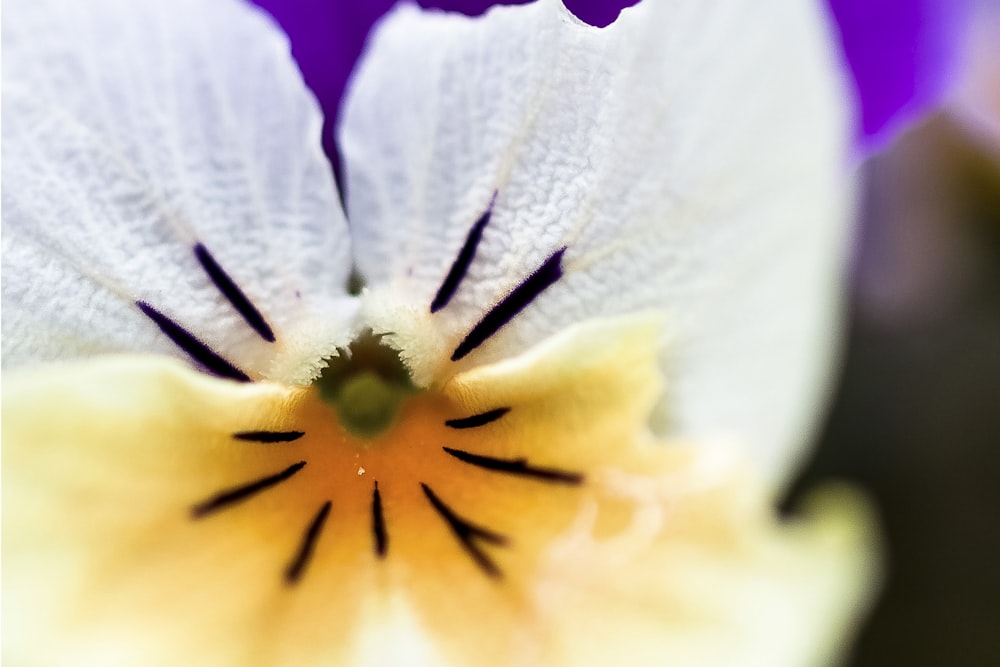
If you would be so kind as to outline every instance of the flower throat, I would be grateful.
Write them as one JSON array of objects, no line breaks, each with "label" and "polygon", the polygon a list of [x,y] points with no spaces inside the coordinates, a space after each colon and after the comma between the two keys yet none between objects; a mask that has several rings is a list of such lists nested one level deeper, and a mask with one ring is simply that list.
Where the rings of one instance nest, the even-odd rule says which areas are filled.
[{"label": "flower throat", "polygon": [[336,409],[342,425],[355,436],[366,439],[375,438],[392,426],[400,408],[405,400],[419,391],[410,380],[409,373],[396,351],[383,344],[380,337],[369,330],[364,332],[353,341],[345,353],[332,359],[315,384],[322,398]]}]

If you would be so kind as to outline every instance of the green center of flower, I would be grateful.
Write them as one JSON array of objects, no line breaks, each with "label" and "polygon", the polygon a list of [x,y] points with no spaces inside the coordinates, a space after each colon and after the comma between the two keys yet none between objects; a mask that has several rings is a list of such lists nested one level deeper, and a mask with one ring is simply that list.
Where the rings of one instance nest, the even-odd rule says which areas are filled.
[{"label": "green center of flower", "polygon": [[358,337],[342,355],[332,359],[315,384],[323,399],[337,410],[342,425],[355,436],[367,439],[373,439],[389,429],[393,424],[401,407],[407,399],[420,391],[411,382],[409,373],[399,357],[398,353],[381,342],[381,337],[366,331]]}]

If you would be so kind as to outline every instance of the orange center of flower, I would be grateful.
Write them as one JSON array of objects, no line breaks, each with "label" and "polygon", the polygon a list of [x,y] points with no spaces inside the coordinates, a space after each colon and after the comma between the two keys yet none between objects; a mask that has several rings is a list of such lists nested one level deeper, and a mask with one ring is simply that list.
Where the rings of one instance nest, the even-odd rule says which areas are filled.
[{"label": "orange center of flower", "polygon": [[[475,569],[490,579],[503,580],[505,552],[532,545],[532,534],[549,534],[565,525],[584,474],[546,457],[545,450],[528,451],[537,438],[524,437],[538,416],[525,406],[497,404],[472,411],[463,401],[438,388],[418,393],[413,389],[393,352],[364,337],[344,363],[335,363],[318,383],[300,395],[292,414],[293,429],[238,431],[231,436],[245,444],[248,456],[269,458],[271,472],[222,489],[192,507],[195,519],[207,519],[239,506],[284,527],[274,535],[287,534],[288,524],[298,524],[299,534],[288,545],[288,560],[282,565],[286,584],[298,584],[318,560],[339,567],[391,560],[424,571],[449,563],[451,568]],[[530,531],[524,531],[524,509],[544,503],[545,511],[532,511]]]}]

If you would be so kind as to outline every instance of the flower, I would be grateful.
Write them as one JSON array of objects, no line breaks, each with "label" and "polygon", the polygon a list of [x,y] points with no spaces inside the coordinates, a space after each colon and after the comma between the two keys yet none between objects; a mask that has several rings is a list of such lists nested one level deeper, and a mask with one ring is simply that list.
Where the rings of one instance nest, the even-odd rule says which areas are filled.
[{"label": "flower", "polygon": [[[5,658],[31,664],[608,663],[803,664],[833,657],[871,590],[871,522],[850,494],[832,491],[816,499],[811,518],[787,526],[775,520],[769,503],[800,453],[828,366],[851,181],[844,167],[849,124],[824,22],[815,7],[776,0],[767,8],[690,0],[640,4],[603,31],[579,23],[555,1],[494,10],[479,20],[400,7],[383,23],[354,82],[341,125],[350,227],[343,218],[319,141],[321,117],[289,57],[287,44],[266,17],[234,2],[98,0],[88,3],[10,2],[4,28],[4,338],[3,463]],[[358,297],[347,289],[352,260],[366,285]]]}]

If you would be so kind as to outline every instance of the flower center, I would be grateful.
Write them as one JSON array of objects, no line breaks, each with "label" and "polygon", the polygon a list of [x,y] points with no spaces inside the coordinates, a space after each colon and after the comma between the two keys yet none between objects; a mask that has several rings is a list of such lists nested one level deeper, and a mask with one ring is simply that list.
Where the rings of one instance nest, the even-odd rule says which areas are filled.
[{"label": "flower center", "polygon": [[316,386],[322,398],[336,409],[342,426],[355,436],[367,440],[377,438],[394,424],[400,409],[407,399],[418,393],[396,351],[382,344],[381,338],[368,331],[360,335],[350,346],[346,353],[332,360],[316,382]]},{"label": "flower center", "polygon": [[[316,385],[283,394],[271,413],[243,414],[221,433],[213,410],[206,410],[205,425],[191,425],[191,434],[211,431],[224,452],[218,473],[206,478],[218,486],[194,485],[189,515],[204,535],[244,527],[276,546],[270,561],[290,587],[308,578],[318,591],[342,591],[361,580],[373,585],[417,575],[434,599],[449,596],[457,581],[491,592],[501,580],[509,593],[531,570],[550,539],[564,531],[579,511],[584,494],[593,494],[589,473],[607,466],[608,443],[628,442],[658,392],[656,365],[658,320],[645,317],[620,323],[599,321],[569,330],[513,360],[460,373],[442,384],[416,393],[397,355],[371,335],[362,336]],[[379,429],[379,434],[362,436],[351,431]]]}]

